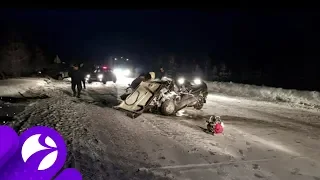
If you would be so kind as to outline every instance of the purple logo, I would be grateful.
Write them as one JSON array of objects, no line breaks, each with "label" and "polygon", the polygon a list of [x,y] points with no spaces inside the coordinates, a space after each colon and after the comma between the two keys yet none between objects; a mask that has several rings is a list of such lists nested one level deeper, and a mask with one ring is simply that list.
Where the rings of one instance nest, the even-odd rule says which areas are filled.
[{"label": "purple logo", "polygon": [[[46,180],[53,179],[63,167],[67,156],[67,149],[63,137],[56,131],[50,128],[41,126],[30,128],[18,137],[18,136],[13,129],[7,126],[0,126],[0,180],[22,180],[26,179],[39,180]],[[55,179],[58,180],[68,179],[81,180],[82,178],[80,173],[75,169],[69,168],[62,171]]]}]

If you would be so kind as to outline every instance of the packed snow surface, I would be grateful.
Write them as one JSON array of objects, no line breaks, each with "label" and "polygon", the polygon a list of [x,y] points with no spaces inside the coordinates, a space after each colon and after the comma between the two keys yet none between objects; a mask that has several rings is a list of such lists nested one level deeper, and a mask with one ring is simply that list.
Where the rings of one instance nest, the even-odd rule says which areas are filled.
[{"label": "packed snow surface", "polygon": [[241,84],[229,82],[207,82],[209,90],[212,92],[220,93],[228,95],[244,97],[256,98],[264,100],[276,101],[292,103],[298,105],[304,105],[317,108],[320,108],[320,93],[316,91],[302,91],[291,89],[286,89],[270,87],[250,85],[245,84]]},{"label": "packed snow surface", "polygon": [[[266,180],[320,180],[320,145],[319,141],[320,133],[320,113],[315,109],[309,109],[289,106],[284,103],[276,103],[240,97],[229,96],[224,94],[210,93],[207,102],[202,110],[198,111],[192,108],[185,109],[178,118],[146,113],[135,119],[131,119],[122,112],[112,109],[125,89],[126,82],[114,84],[91,83],[84,90],[80,99],[71,96],[70,82],[39,79],[34,81],[27,80],[32,86],[23,83],[19,85],[13,83],[12,87],[7,87],[7,89],[21,88],[27,90],[22,95],[29,97],[39,94],[45,94],[51,98],[30,101],[22,112],[14,116],[13,120],[6,123],[21,132],[32,126],[39,125],[44,125],[52,127],[59,131],[64,137],[68,146],[68,160],[65,167],[74,167],[80,170],[85,180],[123,180],[127,179],[142,180],[164,179],[185,180]],[[205,132],[205,120],[214,115],[220,115],[225,125],[224,134],[214,135]]]},{"label": "packed snow surface", "polygon": [[[302,91],[291,89],[286,89],[270,87],[241,84],[229,82],[207,82],[209,91],[215,93],[219,93],[227,95],[257,99],[272,101],[285,102],[303,106],[306,106],[314,108],[320,108],[320,93],[316,91]],[[0,96],[4,96],[15,95],[19,93],[23,93],[31,89],[35,89],[40,86],[44,85],[51,81],[56,81],[52,79],[50,80],[46,78],[21,78],[19,79],[9,79],[0,81]],[[132,82],[133,78],[123,78],[118,80],[117,84],[121,86],[126,86]],[[71,80],[69,79],[65,79],[65,82]]]}]

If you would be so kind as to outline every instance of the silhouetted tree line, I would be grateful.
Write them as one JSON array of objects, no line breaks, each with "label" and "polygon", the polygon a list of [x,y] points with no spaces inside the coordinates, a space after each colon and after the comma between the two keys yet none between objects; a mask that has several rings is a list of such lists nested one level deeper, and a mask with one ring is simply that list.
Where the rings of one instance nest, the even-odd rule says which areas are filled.
[{"label": "silhouetted tree line", "polygon": [[[153,70],[158,71],[159,67],[164,67],[169,74],[173,76],[185,75],[188,76],[193,75],[209,81],[214,81],[231,82],[258,85],[305,90],[320,90],[319,84],[317,80],[320,76],[314,61],[318,58],[312,57],[307,57],[289,52],[288,51],[286,56],[275,56],[274,53],[268,54],[266,50],[265,52],[259,52],[254,56],[250,57],[243,55],[237,55],[236,52],[226,52],[232,55],[218,55],[213,52],[208,55],[198,55],[194,56],[186,54],[176,54],[172,53],[149,57],[153,63]],[[245,53],[245,49],[240,49],[239,52]],[[309,61],[305,61],[306,58],[310,58]],[[257,61],[256,59],[260,59],[262,61]],[[273,49],[269,48],[269,52]],[[260,55],[265,53],[265,56]]]},{"label": "silhouetted tree line", "polygon": [[153,63],[148,67],[154,71],[159,71],[159,68],[163,66],[167,73],[167,74],[173,77],[181,76],[185,76],[200,77],[206,80],[226,81],[229,80],[232,74],[231,69],[227,67],[225,63],[213,64],[211,58],[205,54],[189,54],[185,53],[181,54],[175,53],[165,53],[160,55],[150,55],[144,58],[149,60],[148,61]]},{"label": "silhouetted tree line", "polygon": [[294,13],[287,12],[283,13],[275,13],[271,16],[267,16],[263,13],[252,15],[249,14],[237,19],[232,26],[232,40],[228,42],[228,46],[224,46],[216,48],[210,54],[213,64],[220,64],[222,61],[233,72],[229,79],[230,81],[242,83],[271,86],[276,87],[289,88],[305,90],[320,90],[320,83],[317,82],[320,76],[317,60],[320,58],[318,49],[320,48],[319,42],[320,36],[318,32],[320,28],[318,21],[320,17],[318,13],[313,12],[305,13]]},{"label": "silhouetted tree line", "polygon": [[[232,22],[232,33],[228,34],[218,34],[225,36],[212,43],[213,51],[206,55],[200,55],[194,56],[187,54],[180,55],[174,53],[176,66],[179,69],[175,72],[201,74],[207,80],[221,81],[260,85],[305,90],[316,90],[320,91],[320,85],[319,81],[320,77],[319,65],[320,34],[317,33],[320,29],[319,21],[320,17],[319,13],[311,12],[303,14],[299,13],[273,13],[272,16],[267,16],[263,13],[253,15],[249,14],[238,17]],[[167,60],[168,63],[170,58],[161,58]],[[171,68],[171,65],[166,68]]]},{"label": "silhouetted tree line", "polygon": [[47,49],[45,47],[41,46],[35,42],[34,43],[28,34],[26,34],[17,32],[17,31],[12,30],[7,32],[3,32],[1,35],[0,50],[0,70],[1,78],[10,77],[18,77],[28,75],[30,75],[35,72],[47,67],[53,61],[53,56],[47,53]]}]

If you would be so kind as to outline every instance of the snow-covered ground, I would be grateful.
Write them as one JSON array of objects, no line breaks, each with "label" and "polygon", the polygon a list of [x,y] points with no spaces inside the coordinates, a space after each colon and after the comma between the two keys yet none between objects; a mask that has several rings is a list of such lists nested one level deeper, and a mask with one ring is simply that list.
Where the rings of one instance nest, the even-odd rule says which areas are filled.
[{"label": "snow-covered ground", "polygon": [[[208,96],[208,102],[201,111],[187,109],[182,117],[168,117],[146,113],[135,119],[131,119],[123,113],[109,108],[118,103],[117,98],[124,90],[126,82],[116,85],[109,83],[105,85],[98,83],[88,84],[80,100],[71,96],[70,82],[49,81],[25,93],[25,97],[43,93],[51,98],[33,101],[8,124],[20,131],[34,125],[46,125],[56,128],[65,137],[68,144],[69,152],[68,166],[79,168],[86,179],[98,180],[103,179],[151,179],[210,180],[214,179],[221,180],[281,179],[300,180],[320,180],[320,140],[320,113],[315,109],[305,109],[276,103],[212,93]],[[220,115],[225,124],[225,134],[213,136],[204,132],[205,122],[211,115]]]},{"label": "snow-covered ground", "polygon": [[0,80],[0,96],[6,96],[19,95],[19,93],[23,93],[22,94],[31,89],[35,89],[40,86],[46,85],[48,80],[44,78],[19,78],[15,79]]},{"label": "snow-covered ground", "polygon": [[291,89],[287,89],[268,87],[259,86],[243,84],[222,82],[208,82],[208,87],[211,92],[213,92],[236,96],[248,97],[253,98],[265,100],[292,103],[292,104],[306,106],[314,108],[320,108],[320,93],[316,91],[302,91]]}]

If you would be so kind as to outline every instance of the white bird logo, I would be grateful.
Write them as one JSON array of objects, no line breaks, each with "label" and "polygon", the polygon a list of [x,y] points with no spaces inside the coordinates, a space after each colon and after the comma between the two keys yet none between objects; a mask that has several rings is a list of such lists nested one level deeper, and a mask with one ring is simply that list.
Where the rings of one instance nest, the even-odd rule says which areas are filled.
[{"label": "white bird logo", "polygon": [[[40,139],[41,134],[37,134],[30,136],[23,144],[21,152],[23,161],[25,162],[34,154],[40,151],[50,149],[41,145],[39,142],[39,137]],[[38,167],[38,170],[45,170],[51,167],[55,162],[58,156],[58,150],[55,150],[44,157],[40,163]],[[57,146],[55,142],[50,137],[46,137],[45,142],[47,145],[53,148],[57,148]]]}]

